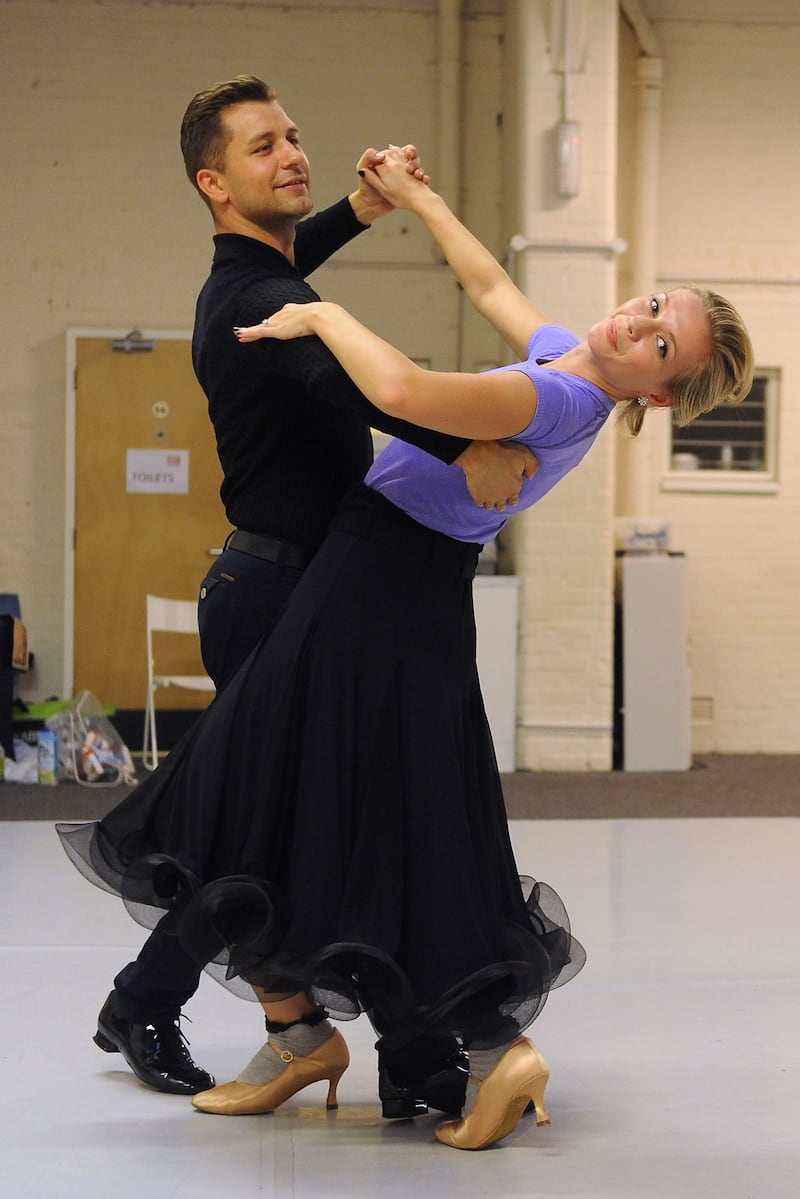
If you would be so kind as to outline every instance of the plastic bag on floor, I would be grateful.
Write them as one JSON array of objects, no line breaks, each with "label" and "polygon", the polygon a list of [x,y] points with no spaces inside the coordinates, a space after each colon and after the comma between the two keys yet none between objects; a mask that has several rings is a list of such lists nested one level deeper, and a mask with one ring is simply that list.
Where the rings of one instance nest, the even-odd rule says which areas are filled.
[{"label": "plastic bag on floor", "polygon": [[14,742],[14,758],[5,758],[3,773],[6,782],[35,783],[39,782],[38,773],[38,755],[37,746],[15,737]]},{"label": "plastic bag on floor", "polygon": [[45,720],[46,726],[55,732],[58,740],[58,754],[60,768],[64,775],[84,785],[95,786],[113,786],[123,782],[129,785],[137,783],[135,770],[129,750],[103,711],[103,706],[93,693],[85,690],[79,693],[67,708]]}]

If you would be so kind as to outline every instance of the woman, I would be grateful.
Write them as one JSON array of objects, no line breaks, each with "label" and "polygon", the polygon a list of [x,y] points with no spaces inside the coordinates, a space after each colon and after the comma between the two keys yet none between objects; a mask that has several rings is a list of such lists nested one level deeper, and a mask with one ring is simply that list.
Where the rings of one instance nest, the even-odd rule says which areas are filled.
[{"label": "woman", "polygon": [[[326,1016],[347,1019],[366,1011],[390,1051],[433,1032],[459,1036],[468,1049],[471,1075],[463,1116],[438,1127],[437,1139],[456,1148],[481,1149],[512,1132],[529,1101],[543,1124],[547,1064],[524,1032],[554,988],[575,975],[585,961],[558,897],[545,885],[519,877],[510,844],[500,782],[478,684],[471,585],[481,544],[495,536],[507,516],[474,508],[458,473],[401,443],[392,443],[341,511],[271,637],[261,642],[190,733],[153,776],[99,824],[58,827],[68,853],[92,880],[123,895],[132,913],[143,922],[166,916],[195,959],[253,988],[265,1007],[270,1038],[236,1081],[193,1097],[196,1108],[222,1114],[270,1111],[310,1082],[328,1079],[330,1107],[348,1060],[346,1045]],[[238,337],[260,343],[318,332],[371,400],[412,420],[477,438],[516,438],[533,447],[541,466],[522,486],[520,508],[532,504],[582,459],[617,402],[636,432],[645,408],[674,406],[679,420],[747,393],[751,368],[749,341],[737,316],[723,300],[688,290],[631,301],[592,329],[585,344],[547,321],[425,184],[399,179],[399,159],[390,155],[375,182],[394,203],[418,213],[434,234],[477,309],[489,318],[524,362],[479,376],[422,371],[334,305],[292,306]]]}]

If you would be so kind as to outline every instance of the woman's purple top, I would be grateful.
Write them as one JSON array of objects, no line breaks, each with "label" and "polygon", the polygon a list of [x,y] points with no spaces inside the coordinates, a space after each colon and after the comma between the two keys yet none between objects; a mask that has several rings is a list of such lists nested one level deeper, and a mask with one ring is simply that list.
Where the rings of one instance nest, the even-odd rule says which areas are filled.
[{"label": "woman's purple top", "polygon": [[415,447],[394,439],[377,458],[366,477],[366,483],[421,523],[464,542],[490,543],[512,515],[533,505],[584,458],[615,405],[600,388],[576,376],[540,364],[554,360],[579,343],[577,338],[561,326],[545,325],[534,332],[529,342],[527,361],[497,368],[492,374],[513,370],[526,374],[535,385],[538,401],[535,414],[529,425],[512,440],[530,446],[540,464],[534,477],[523,482],[519,504],[504,513],[477,507],[469,495],[463,473],[457,465],[447,465]]}]

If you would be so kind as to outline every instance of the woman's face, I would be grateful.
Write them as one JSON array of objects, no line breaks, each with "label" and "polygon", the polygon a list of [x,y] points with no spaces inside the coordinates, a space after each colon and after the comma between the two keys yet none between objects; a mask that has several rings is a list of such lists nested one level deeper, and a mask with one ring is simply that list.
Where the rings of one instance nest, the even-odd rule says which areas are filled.
[{"label": "woman's face", "polygon": [[689,290],[679,289],[650,296],[640,296],[626,302],[609,318],[594,325],[589,333],[588,343],[605,388],[614,399],[624,399],[639,395],[650,397],[655,404],[669,403],[669,383],[676,377],[709,357],[712,349],[711,329],[700,296]]}]

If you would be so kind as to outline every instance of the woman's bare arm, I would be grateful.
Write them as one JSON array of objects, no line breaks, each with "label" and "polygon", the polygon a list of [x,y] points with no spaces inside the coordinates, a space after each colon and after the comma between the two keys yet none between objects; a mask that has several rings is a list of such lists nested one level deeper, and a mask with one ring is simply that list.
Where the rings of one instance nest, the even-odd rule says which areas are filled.
[{"label": "woman's bare arm", "polygon": [[538,328],[551,322],[517,287],[501,265],[490,252],[453,214],[442,197],[408,173],[403,152],[391,146],[385,153],[383,162],[374,169],[365,168],[365,176],[395,207],[409,210],[421,218],[438,244],[476,311],[491,323],[518,358],[524,359],[531,334]]},{"label": "woman's bare arm", "polygon": [[285,340],[314,334],[322,339],[366,397],[382,411],[424,427],[476,440],[511,439],[527,427],[536,411],[536,389],[529,378],[520,371],[475,374],[432,371],[418,366],[400,351],[369,330],[339,305],[321,301],[302,305],[289,304],[262,324],[234,330],[241,343],[266,338]]}]

